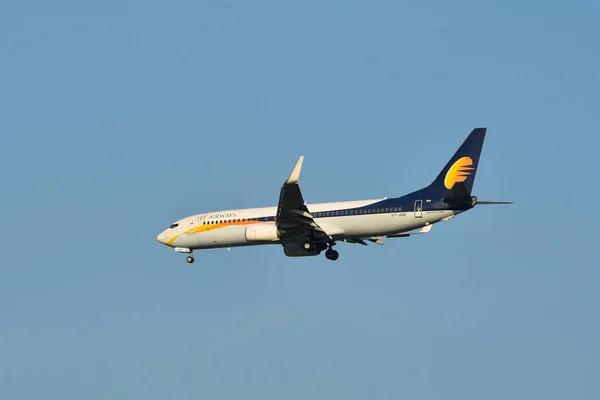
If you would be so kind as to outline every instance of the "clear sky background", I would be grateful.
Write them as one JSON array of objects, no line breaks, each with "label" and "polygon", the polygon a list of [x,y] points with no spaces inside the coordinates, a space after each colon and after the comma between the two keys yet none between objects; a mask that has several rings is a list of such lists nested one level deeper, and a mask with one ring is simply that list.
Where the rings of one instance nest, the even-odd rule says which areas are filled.
[{"label": "clear sky background", "polygon": [[[450,399],[600,399],[598,216],[600,50],[600,4],[596,1],[409,1],[119,1],[87,2],[58,0],[1,2],[0,9],[0,399],[7,399]],[[428,236],[388,240],[384,246],[339,245],[340,259],[334,263],[322,257],[287,259],[279,246],[197,252],[194,266],[154,239],[175,219],[200,212],[276,205],[280,188],[300,154],[306,157],[300,183],[308,203],[399,196],[430,183],[473,127],[489,127],[473,193],[483,200],[515,200],[514,206],[480,207],[435,227]]]}]

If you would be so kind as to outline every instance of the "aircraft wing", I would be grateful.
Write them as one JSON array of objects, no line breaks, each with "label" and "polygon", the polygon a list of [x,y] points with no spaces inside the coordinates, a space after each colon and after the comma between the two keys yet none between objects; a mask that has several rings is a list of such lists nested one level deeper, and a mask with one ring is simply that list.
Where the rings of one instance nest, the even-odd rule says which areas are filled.
[{"label": "aircraft wing", "polygon": [[298,160],[292,172],[281,188],[279,201],[275,218],[275,222],[282,238],[307,235],[317,240],[327,240],[328,236],[323,228],[316,224],[312,215],[306,206],[301,192],[299,186],[299,178],[304,157],[302,155]]}]

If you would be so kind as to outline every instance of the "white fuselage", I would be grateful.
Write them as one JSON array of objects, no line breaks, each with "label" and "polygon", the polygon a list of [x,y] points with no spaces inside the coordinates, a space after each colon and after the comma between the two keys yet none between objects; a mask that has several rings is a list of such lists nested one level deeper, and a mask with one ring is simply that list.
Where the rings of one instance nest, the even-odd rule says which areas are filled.
[{"label": "white fuselage", "polygon": [[[461,212],[454,210],[437,210],[423,211],[423,204],[406,209],[399,207],[369,209],[369,205],[380,203],[383,199],[314,204],[307,206],[314,218],[314,221],[336,240],[379,237],[411,231],[453,216]],[[297,238],[291,241],[272,240],[264,241],[253,240],[248,234],[248,228],[260,225],[262,231],[271,225],[276,232],[274,219],[277,207],[231,210],[198,214],[179,220],[156,237],[160,242],[172,247],[192,250],[266,244],[280,244],[302,242],[304,238]],[[361,214],[351,214],[347,211],[331,211],[361,208]]]}]

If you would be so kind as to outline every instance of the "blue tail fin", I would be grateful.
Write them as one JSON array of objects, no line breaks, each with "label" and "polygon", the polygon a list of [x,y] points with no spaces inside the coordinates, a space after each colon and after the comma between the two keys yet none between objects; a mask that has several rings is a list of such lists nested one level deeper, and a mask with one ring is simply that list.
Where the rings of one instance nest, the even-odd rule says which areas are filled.
[{"label": "blue tail fin", "polygon": [[461,183],[460,188],[462,192],[465,188],[470,195],[472,191],[482,148],[486,132],[486,128],[476,128],[470,134],[432,184],[427,188],[430,193],[441,196],[446,196],[456,183]]}]

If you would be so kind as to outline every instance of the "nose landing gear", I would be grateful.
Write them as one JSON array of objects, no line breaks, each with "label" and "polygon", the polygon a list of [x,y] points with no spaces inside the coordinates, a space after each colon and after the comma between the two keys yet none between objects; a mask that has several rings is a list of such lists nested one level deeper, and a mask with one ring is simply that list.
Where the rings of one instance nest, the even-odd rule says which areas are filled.
[{"label": "nose landing gear", "polygon": [[189,248],[175,247],[175,252],[188,254],[187,258],[186,259],[187,263],[191,263],[190,264],[194,262],[193,254],[193,250]]}]

